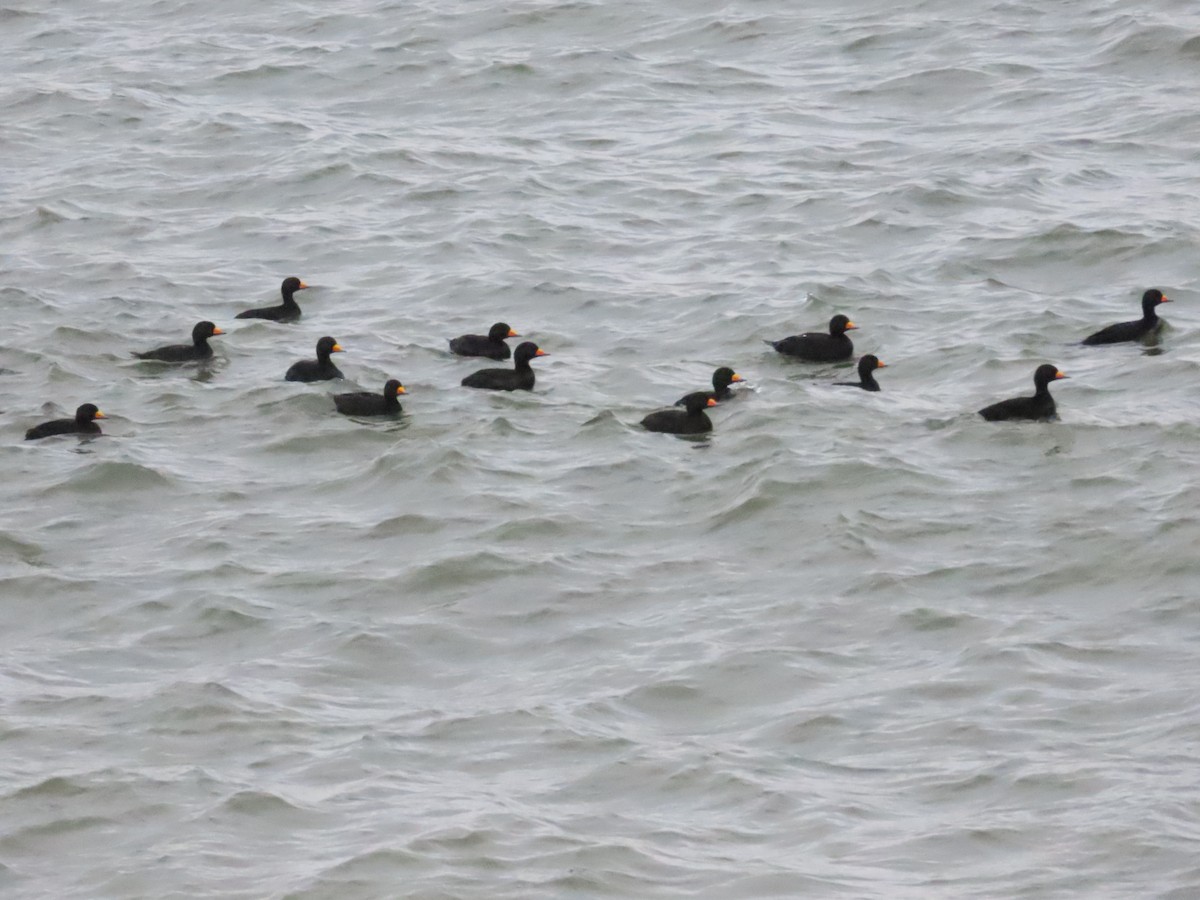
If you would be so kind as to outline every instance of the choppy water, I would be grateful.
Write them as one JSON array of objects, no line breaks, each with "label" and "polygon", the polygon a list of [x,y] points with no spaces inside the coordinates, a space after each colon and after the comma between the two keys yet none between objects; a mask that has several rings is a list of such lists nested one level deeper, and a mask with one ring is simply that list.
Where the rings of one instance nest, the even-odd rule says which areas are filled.
[{"label": "choppy water", "polygon": [[[278,4],[5,0],[0,11],[1,466],[0,891],[11,897],[543,898],[578,897],[1195,897],[1200,891],[1198,504],[1196,197],[1200,190],[1200,10],[1186,2],[986,3],[584,2]],[[533,395],[491,396],[457,387],[478,364],[449,356],[445,339],[504,318],[547,350]],[[826,387],[849,372],[782,360],[761,341],[818,327],[839,310],[857,320],[856,346],[887,361],[880,395]],[[747,395],[713,411],[716,432],[701,443],[642,433],[639,417],[707,381],[725,363],[750,379]],[[1150,285],[1174,299],[1161,352],[1077,346],[1096,327],[1130,317]],[[988,426],[971,411],[1030,388],[1041,361],[1064,368],[1057,424]],[[335,415],[328,394],[392,377],[409,387],[403,420],[374,426]],[[212,367],[166,370],[132,362],[127,352],[183,339],[200,318],[227,329]],[[282,372],[324,333],[339,339],[350,386],[285,384]],[[108,414],[105,439],[22,442],[24,428],[92,400]],[[290,273],[309,281],[299,325],[233,320],[237,310],[270,303]]]}]

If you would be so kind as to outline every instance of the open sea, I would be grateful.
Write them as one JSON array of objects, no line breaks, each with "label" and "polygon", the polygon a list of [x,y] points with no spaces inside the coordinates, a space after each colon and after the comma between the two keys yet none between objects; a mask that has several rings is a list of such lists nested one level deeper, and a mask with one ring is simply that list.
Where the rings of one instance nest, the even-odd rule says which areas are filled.
[{"label": "open sea", "polygon": [[[1038,1],[632,0],[278,0],[0,0],[0,897],[33,900],[129,898],[361,900],[1155,898],[1200,898],[1200,7],[1192,0]],[[460,387],[463,376],[492,362],[451,356],[446,339],[504,320],[544,349],[533,393],[495,394]],[[833,387],[853,366],[802,364],[762,342],[824,327],[836,312],[855,320],[855,351],[883,358],[880,394]],[[638,420],[707,382],[725,364],[747,379],[738,397],[711,410],[713,435],[697,440],[644,432]],[[1056,423],[985,423],[976,409],[1032,390],[1032,370],[1045,361],[1062,368]],[[1137,318],[1142,291],[1154,286],[1171,298],[1160,344],[1082,347],[1079,340],[1105,324]],[[134,360],[129,352],[185,340],[200,319],[222,327],[211,364],[168,367]],[[373,421],[337,415],[332,393],[380,388],[391,377],[407,386],[402,417]],[[91,401],[106,413],[103,438],[23,441],[24,429]],[[345,381],[295,385],[282,375],[325,334],[337,338]],[[290,275],[306,281],[298,324],[236,319],[239,310],[272,304]]]}]

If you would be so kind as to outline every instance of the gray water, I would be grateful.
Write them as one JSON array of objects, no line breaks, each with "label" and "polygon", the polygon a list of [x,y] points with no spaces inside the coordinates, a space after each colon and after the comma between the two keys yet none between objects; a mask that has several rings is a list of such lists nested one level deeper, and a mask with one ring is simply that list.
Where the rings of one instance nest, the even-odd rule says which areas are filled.
[{"label": "gray water", "polygon": [[[752,2],[276,3],[0,0],[0,300],[0,505],[0,894],[24,898],[735,898],[1196,897],[1200,892],[1198,502],[1196,198],[1200,191],[1200,11],[1193,2]],[[534,393],[495,396],[458,387],[482,362],[451,357],[445,339],[500,319],[545,348]],[[885,360],[879,395],[829,386],[852,369],[788,361],[761,342],[821,326],[837,311],[857,321],[856,348]],[[642,432],[640,417],[705,384],[718,364],[747,377],[744,395],[713,410],[714,435],[698,442]],[[1064,369],[1055,424],[987,424],[973,410],[1024,392],[1042,361]],[[1133,318],[1148,286],[1172,298],[1161,345],[1084,348],[1077,341],[1104,324]],[[225,328],[212,365],[164,368],[133,361],[128,351],[183,340],[200,318]],[[408,386],[403,418],[374,424],[334,414],[331,392],[378,388],[391,376]],[[91,400],[107,413],[104,438],[22,442],[23,429]],[[346,382],[300,386],[281,377],[325,333],[340,340]],[[233,319],[238,310],[272,303],[287,274],[308,281],[298,325]]]}]

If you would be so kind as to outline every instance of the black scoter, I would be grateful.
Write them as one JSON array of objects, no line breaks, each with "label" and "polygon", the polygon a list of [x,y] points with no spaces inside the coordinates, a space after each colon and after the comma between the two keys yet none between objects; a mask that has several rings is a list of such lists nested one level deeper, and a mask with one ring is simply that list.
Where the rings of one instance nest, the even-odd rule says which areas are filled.
[{"label": "black scoter", "polygon": [[[713,390],[708,395],[719,402],[730,399],[736,395],[729,387],[734,383],[739,383],[745,380],[742,376],[738,374],[730,367],[720,367],[714,371],[712,378]],[[692,394],[688,394],[676,401],[675,406],[681,406],[686,405],[687,398]]]},{"label": "black scoter", "polygon": [[1114,324],[1106,327],[1084,339],[1083,345],[1099,345],[1140,340],[1157,332],[1162,322],[1156,312],[1156,307],[1162,303],[1171,302],[1158,289],[1151,289],[1144,292],[1142,299],[1143,318],[1137,320]]},{"label": "black scoter", "polygon": [[399,380],[391,379],[386,382],[381,393],[357,392],[338,394],[334,396],[335,406],[338,412],[348,415],[367,416],[390,415],[398,414],[403,410],[397,396],[407,392]]},{"label": "black scoter", "polygon": [[851,386],[860,388],[867,391],[879,392],[881,389],[874,375],[875,370],[887,366],[873,354],[867,354],[860,358],[857,366],[860,382],[835,382],[834,386]]},{"label": "black scoter", "polygon": [[192,332],[192,343],[168,345],[144,352],[133,352],[134,356],[139,359],[166,362],[187,362],[212,358],[213,350],[208,343],[209,338],[226,333],[211,322],[203,321],[195,325]]},{"label": "black scoter", "polygon": [[850,358],[853,351],[853,344],[845,332],[858,327],[844,315],[834,315],[830,321],[828,334],[813,332],[790,336],[777,341],[766,341],[779,352],[805,360],[817,362],[835,362]]},{"label": "black scoter", "polygon": [[1032,420],[1050,420],[1056,417],[1056,405],[1047,387],[1051,381],[1068,377],[1054,365],[1044,364],[1038,367],[1034,373],[1035,393],[1032,397],[1019,397],[1001,401],[979,410],[979,414],[987,421],[999,421],[1015,419]]},{"label": "black scoter", "polygon": [[473,357],[484,357],[496,360],[505,360],[511,357],[511,352],[504,338],[520,336],[506,323],[498,322],[491,327],[487,335],[465,334],[450,340],[449,345],[452,352],[460,356]]},{"label": "black scoter", "polygon": [[25,436],[25,440],[37,440],[48,436],[74,433],[83,434],[101,434],[101,428],[92,420],[106,417],[94,404],[88,403],[78,407],[74,417],[47,421],[27,430]]},{"label": "black scoter", "polygon": [[533,358],[550,355],[539,349],[535,343],[526,341],[518,345],[513,355],[514,369],[491,368],[479,370],[464,378],[461,385],[474,388],[511,391],[516,390],[532,390],[535,383],[535,375],[529,363]]},{"label": "black scoter", "polygon": [[316,344],[316,359],[298,361],[289,368],[285,376],[285,380],[299,382],[312,382],[345,377],[342,372],[331,362],[330,355],[334,352],[345,352],[332,337],[324,336]]},{"label": "black scoter", "polygon": [[712,423],[705,411],[707,407],[716,406],[717,402],[709,392],[699,391],[690,394],[683,398],[684,410],[674,409],[667,409],[654,412],[641,419],[641,425],[648,431],[683,435],[712,432]]},{"label": "black scoter", "polygon": [[293,322],[298,320],[303,312],[293,297],[296,291],[310,287],[297,277],[288,277],[281,283],[282,304],[277,306],[249,309],[237,314],[235,318],[244,319],[263,319],[281,322]]}]

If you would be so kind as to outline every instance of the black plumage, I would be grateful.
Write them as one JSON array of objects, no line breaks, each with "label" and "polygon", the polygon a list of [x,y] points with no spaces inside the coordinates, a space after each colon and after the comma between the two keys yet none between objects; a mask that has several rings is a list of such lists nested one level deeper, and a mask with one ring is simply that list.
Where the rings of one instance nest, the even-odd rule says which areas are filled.
[{"label": "black plumage", "polygon": [[497,322],[490,329],[487,335],[465,334],[450,340],[449,345],[452,352],[460,356],[473,357],[484,357],[496,360],[507,360],[512,354],[504,338],[520,336],[507,323]]},{"label": "black plumage", "polygon": [[289,368],[285,376],[285,380],[296,382],[311,382],[343,378],[343,374],[332,361],[330,357],[333,352],[344,352],[333,337],[325,336],[316,343],[316,359],[298,361]]},{"label": "black plumage", "polygon": [[860,358],[857,366],[860,382],[835,382],[834,386],[851,386],[860,388],[867,391],[876,392],[881,390],[874,374],[875,370],[887,366],[873,354],[867,354]]},{"label": "black plumage", "polygon": [[529,362],[534,358],[549,355],[537,347],[535,343],[526,341],[520,344],[513,353],[514,369],[490,368],[476,371],[462,380],[461,384],[468,387],[484,389],[512,391],[517,390],[532,390],[535,383],[535,375]]},{"label": "black plumage", "polygon": [[307,284],[297,277],[288,277],[281,283],[282,304],[277,306],[249,309],[237,314],[236,319],[263,319],[281,322],[293,322],[298,320],[303,312],[293,297],[296,291],[308,288]]},{"label": "black plumage", "polygon": [[1049,420],[1056,417],[1056,405],[1047,387],[1051,381],[1068,377],[1054,365],[1044,364],[1037,368],[1034,374],[1035,392],[1032,397],[1019,397],[1001,401],[979,410],[979,414],[987,421],[999,421],[1015,419],[1032,420]]},{"label": "black plumage", "polygon": [[106,417],[94,404],[88,403],[78,407],[74,417],[47,421],[27,430],[25,434],[25,440],[34,440],[54,435],[69,434],[73,433],[98,435],[102,433],[100,427],[92,420]]},{"label": "black plumage", "polygon": [[682,399],[683,410],[673,408],[656,411],[644,417],[640,423],[647,431],[675,434],[702,434],[712,431],[712,423],[705,411],[707,407],[718,405],[709,392],[700,391],[691,393]]},{"label": "black plumage", "polygon": [[187,362],[212,358],[213,350],[208,343],[209,338],[225,333],[210,321],[202,321],[195,325],[192,332],[192,343],[168,345],[144,352],[134,352],[133,356],[139,359],[166,362]]},{"label": "black plumage", "polygon": [[338,412],[348,415],[367,416],[390,415],[398,414],[403,410],[397,396],[407,392],[399,380],[391,379],[386,382],[381,393],[357,392],[338,394],[334,396],[335,406]]},{"label": "black plumage", "polygon": [[1156,312],[1156,307],[1162,303],[1171,302],[1158,289],[1151,289],[1144,292],[1142,299],[1143,318],[1115,324],[1106,327],[1084,339],[1083,345],[1099,345],[1140,340],[1156,333],[1162,322]]},{"label": "black plumage", "polygon": [[776,341],[766,341],[780,353],[808,361],[821,362],[835,362],[851,358],[853,350],[853,344],[845,332],[858,328],[847,316],[838,314],[831,318],[829,325],[829,333],[810,332],[792,336]]},{"label": "black plumage", "polygon": [[[743,382],[744,378],[729,367],[720,367],[715,370],[712,377],[713,391],[707,395],[720,402],[730,399],[736,395],[730,388],[731,384]],[[681,406],[686,405],[686,401],[691,394],[688,394],[676,401],[675,406]]]}]

